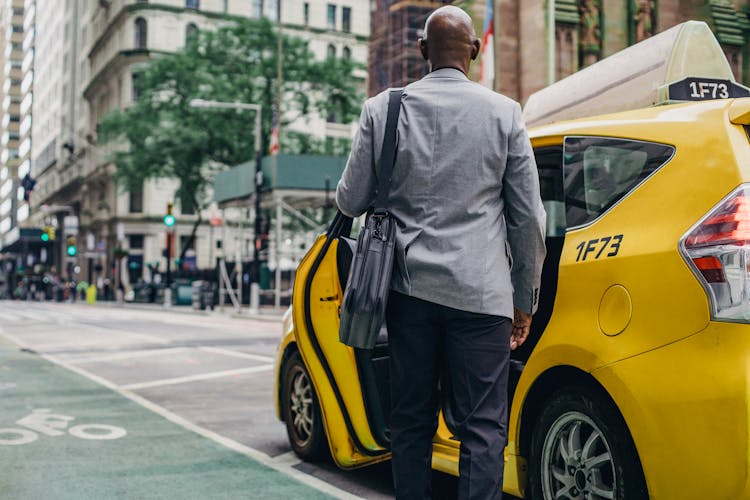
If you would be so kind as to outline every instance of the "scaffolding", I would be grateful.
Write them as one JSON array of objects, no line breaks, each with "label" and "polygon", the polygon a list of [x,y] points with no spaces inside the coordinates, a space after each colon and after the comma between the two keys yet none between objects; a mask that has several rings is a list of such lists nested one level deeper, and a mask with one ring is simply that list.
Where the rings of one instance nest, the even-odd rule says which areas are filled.
[{"label": "scaffolding", "polygon": [[371,35],[369,45],[369,68],[368,95],[373,96],[390,87],[402,87],[423,77],[428,71],[428,67],[418,50],[417,41],[421,35],[427,16],[435,9],[452,2],[448,0],[442,1],[407,0],[377,0],[377,7],[371,14]]}]

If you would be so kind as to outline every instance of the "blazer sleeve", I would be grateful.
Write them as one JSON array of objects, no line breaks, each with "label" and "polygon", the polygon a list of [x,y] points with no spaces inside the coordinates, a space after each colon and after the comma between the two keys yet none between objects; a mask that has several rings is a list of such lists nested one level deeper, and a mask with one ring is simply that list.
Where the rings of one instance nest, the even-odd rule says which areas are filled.
[{"label": "blazer sleeve", "polygon": [[358,129],[352,144],[352,148],[346,165],[336,189],[336,202],[340,211],[350,217],[357,217],[366,211],[374,201],[376,195],[377,183],[373,145],[373,121],[369,109],[372,100],[368,100],[363,107],[360,118]]},{"label": "blazer sleeve", "polygon": [[511,272],[511,278],[514,290],[513,298],[515,307],[527,313],[533,313],[537,310],[542,267],[546,253],[545,241],[546,214],[541,200],[538,173],[530,141],[522,117],[520,105],[514,102],[512,126],[509,138],[507,163],[503,181],[503,195],[505,203],[505,215],[513,264]]}]

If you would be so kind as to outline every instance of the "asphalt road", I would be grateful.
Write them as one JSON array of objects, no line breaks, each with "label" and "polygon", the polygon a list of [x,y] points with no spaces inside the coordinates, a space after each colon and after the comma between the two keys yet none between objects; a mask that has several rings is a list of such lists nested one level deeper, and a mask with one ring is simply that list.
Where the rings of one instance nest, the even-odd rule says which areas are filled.
[{"label": "asphalt road", "polygon": [[[257,320],[174,309],[56,303],[0,302],[0,498],[297,498],[334,497],[393,498],[389,462],[356,471],[341,471],[331,463],[313,464],[301,462],[290,449],[283,424],[276,419],[273,403],[273,354],[282,330],[279,318]],[[455,497],[455,478],[436,473],[435,491],[443,498]]]}]

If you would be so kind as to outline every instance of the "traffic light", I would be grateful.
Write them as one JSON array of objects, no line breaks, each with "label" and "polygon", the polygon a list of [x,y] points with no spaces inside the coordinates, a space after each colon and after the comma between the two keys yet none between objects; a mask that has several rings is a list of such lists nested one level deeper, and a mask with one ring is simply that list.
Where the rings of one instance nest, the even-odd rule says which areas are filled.
[{"label": "traffic light", "polygon": [[45,226],[41,235],[41,240],[44,242],[54,241],[55,239],[56,234],[55,229],[53,226]]},{"label": "traffic light", "polygon": [[173,214],[173,203],[168,201],[166,215],[164,216],[163,221],[166,227],[169,228],[173,227],[176,221],[176,220]]},{"label": "traffic light", "polygon": [[68,236],[66,242],[66,252],[68,256],[73,257],[77,255],[76,241],[76,237],[74,236]]}]

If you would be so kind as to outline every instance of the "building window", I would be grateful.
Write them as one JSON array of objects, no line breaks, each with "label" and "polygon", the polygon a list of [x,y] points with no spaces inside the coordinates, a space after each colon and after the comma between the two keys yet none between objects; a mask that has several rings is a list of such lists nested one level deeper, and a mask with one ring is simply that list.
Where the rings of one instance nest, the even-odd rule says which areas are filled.
[{"label": "building window", "polygon": [[199,0],[186,0],[185,3],[185,7],[191,9],[199,9]]},{"label": "building window", "polygon": [[329,44],[327,50],[327,57],[330,58],[335,58],[336,56],[336,49],[334,45],[333,44]]},{"label": "building window", "polygon": [[[193,238],[190,242],[191,238],[190,235],[181,235],[180,238],[180,251],[185,251],[193,249],[194,251],[195,243],[195,238]],[[190,243],[189,247],[188,243]]]},{"label": "building window", "polygon": [[336,30],[336,5],[328,4],[327,7],[327,30]]},{"label": "building window", "polygon": [[351,51],[350,47],[346,46],[343,49],[343,58],[349,60],[351,59]]},{"label": "building window", "polygon": [[347,33],[351,33],[351,7],[342,7],[342,31]]},{"label": "building window", "polygon": [[140,234],[130,234],[129,237],[129,249],[133,250],[140,249],[144,249],[144,235]]},{"label": "building window", "polygon": [[251,7],[251,17],[256,18],[261,18],[262,16],[262,7],[263,3],[262,0],[252,0]]},{"label": "building window", "polygon": [[129,197],[129,211],[132,213],[139,213],[143,212],[143,186],[141,185],[140,187],[134,188],[130,190]]},{"label": "building window", "polygon": [[134,21],[135,39],[135,49],[145,49],[147,46],[147,23],[145,19],[140,17]]},{"label": "building window", "polygon": [[309,14],[310,6],[308,2],[305,2],[303,11],[304,15],[304,26],[308,26],[309,24]]},{"label": "building window", "polygon": [[185,45],[187,46],[197,35],[198,28],[196,24],[194,23],[190,23],[186,26],[185,39]]},{"label": "building window", "polygon": [[342,114],[343,102],[340,96],[334,95],[330,97],[327,118],[327,123],[342,123]]},{"label": "building window", "polygon": [[223,0],[222,5],[223,5],[222,10],[223,8],[223,13],[227,13],[228,11],[228,0]]},{"label": "building window", "polygon": [[132,101],[136,101],[140,96],[140,84],[139,86],[140,73],[133,73],[131,77],[132,79]]}]

